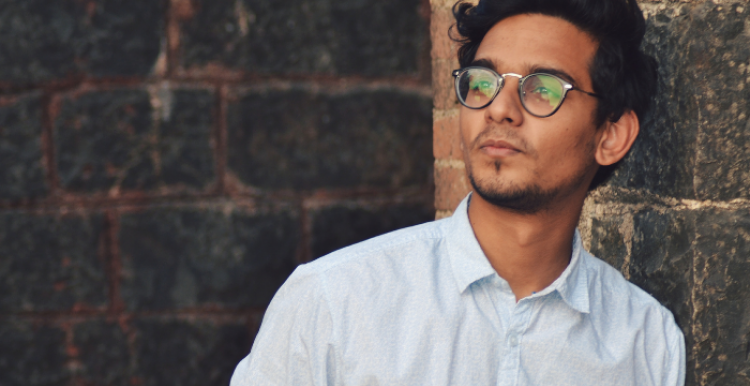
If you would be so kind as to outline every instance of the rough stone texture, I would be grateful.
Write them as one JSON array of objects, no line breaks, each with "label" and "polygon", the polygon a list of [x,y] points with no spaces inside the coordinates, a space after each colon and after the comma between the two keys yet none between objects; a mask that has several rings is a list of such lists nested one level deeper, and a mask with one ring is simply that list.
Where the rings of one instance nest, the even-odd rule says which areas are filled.
[{"label": "rough stone texture", "polygon": [[703,385],[738,385],[750,382],[750,365],[747,360],[750,337],[750,303],[747,297],[750,292],[750,263],[747,258],[750,254],[750,214],[746,211],[706,210],[696,220],[696,246],[694,296],[695,313],[694,318],[695,343],[694,354],[696,378],[697,383]]},{"label": "rough stone texture", "polygon": [[280,91],[251,92],[229,106],[228,166],[245,184],[266,189],[300,189],[362,187],[376,187],[397,188],[406,186],[425,185],[430,181],[431,167],[430,100],[417,95],[385,90],[356,90],[335,94],[318,93],[299,88]]},{"label": "rough stone texture", "polygon": [[143,386],[185,386],[228,385],[232,373],[237,363],[249,352],[253,338],[246,326],[241,324],[229,324],[219,325],[198,320],[185,321],[173,320],[144,319],[134,323],[138,334],[136,341],[137,363],[138,370],[133,380]]},{"label": "rough stone texture", "polygon": [[647,33],[644,43],[644,49],[650,55],[654,56],[658,63],[659,77],[658,89],[651,113],[643,120],[640,133],[629,155],[625,158],[609,183],[612,186],[645,189],[657,195],[681,198],[693,198],[693,169],[695,154],[695,141],[698,128],[696,121],[696,107],[698,103],[695,84],[695,74],[691,67],[692,61],[688,52],[689,45],[703,32],[690,23],[689,17],[683,14],[675,17],[672,6],[650,15],[647,20]]},{"label": "rough stone texture", "polygon": [[356,207],[338,206],[318,209],[311,212],[313,233],[312,238],[312,249],[313,257],[318,257],[352,244],[398,229],[431,221],[434,217],[434,209],[425,205],[404,204],[390,207]]},{"label": "rough stone texture", "polygon": [[101,0],[94,2],[84,2],[73,0],[63,0],[51,2],[42,0],[6,1],[0,11],[0,83],[26,84],[88,74],[96,76],[121,76],[144,75],[149,73],[160,51],[163,28],[165,2],[146,0]]},{"label": "rough stone texture", "polygon": [[7,386],[66,386],[69,373],[65,366],[66,356],[64,349],[65,334],[62,330],[51,327],[42,327],[34,328],[24,321],[13,319],[5,319],[0,321],[0,370],[0,384]]},{"label": "rough stone texture", "polygon": [[62,102],[61,112],[56,120],[56,151],[61,185],[70,191],[89,192],[117,190],[150,189],[166,185],[184,186],[201,188],[214,179],[212,151],[210,146],[212,115],[212,95],[205,91],[172,90],[166,89],[156,94],[161,97],[158,118],[155,122],[150,96],[146,91],[122,89],[111,91],[94,92],[65,98]]},{"label": "rough stone texture", "polygon": [[750,97],[748,66],[750,62],[750,29],[747,25],[749,10],[746,3],[718,5],[708,3],[699,5],[690,10],[691,31],[712,31],[692,38],[687,60],[692,64],[697,88],[697,102],[694,106],[700,131],[696,161],[696,194],[700,199],[725,200],[736,198],[750,198],[750,128],[750,106],[747,101]]},{"label": "rough stone texture", "polygon": [[59,217],[41,216],[10,212],[0,214],[0,275],[0,294],[0,312],[39,311],[68,310],[74,306],[101,307],[106,304],[107,288],[103,257],[100,253],[103,241],[103,222],[101,216],[78,217],[74,216]]},{"label": "rough stone texture", "polygon": [[603,216],[600,218],[592,218],[591,231],[591,245],[589,252],[593,255],[605,261],[626,275],[626,279],[629,275],[630,261],[630,252],[627,244],[630,239],[626,236],[629,230],[631,234],[633,229],[627,229],[628,222],[625,215],[618,215],[616,216]]},{"label": "rough stone texture", "polygon": [[146,212],[129,214],[122,216],[119,236],[124,268],[122,294],[129,310],[162,310],[211,305],[230,307],[266,307],[275,292],[296,266],[295,255],[298,247],[299,231],[295,222],[296,215],[289,213],[251,215],[235,211],[228,215],[218,210],[194,209],[157,209]]},{"label": "rough stone texture", "polygon": [[263,73],[321,73],[383,75],[416,73],[421,59],[428,49],[425,21],[419,17],[420,0],[355,0],[346,2],[323,0],[294,0],[281,2],[272,0],[201,0],[194,2],[198,11],[192,19],[183,23],[182,52],[182,63],[184,67],[199,66],[217,62],[228,67]]},{"label": "rough stone texture", "polygon": [[41,114],[40,97],[36,95],[29,95],[18,99],[13,103],[0,107],[0,199],[11,200],[25,198],[37,198],[44,195],[48,190],[44,177],[44,170],[42,164],[41,135]]},{"label": "rough stone texture", "polygon": [[73,343],[77,351],[77,357],[81,364],[76,375],[87,384],[119,386],[130,386],[130,378],[132,359],[128,347],[128,339],[120,325],[102,320],[93,320],[75,325]]}]

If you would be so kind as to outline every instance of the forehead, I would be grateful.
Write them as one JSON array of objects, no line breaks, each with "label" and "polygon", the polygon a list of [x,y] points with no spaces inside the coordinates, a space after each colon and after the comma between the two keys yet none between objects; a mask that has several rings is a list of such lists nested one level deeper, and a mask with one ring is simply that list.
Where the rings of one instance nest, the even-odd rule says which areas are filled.
[{"label": "forehead", "polygon": [[589,66],[598,46],[597,42],[588,34],[569,22],[561,18],[537,14],[522,14],[503,19],[492,27],[484,37],[475,55],[475,60],[483,59],[494,63],[498,72],[516,72],[525,75],[536,68],[546,68],[558,70],[570,75],[579,86],[590,86]]}]

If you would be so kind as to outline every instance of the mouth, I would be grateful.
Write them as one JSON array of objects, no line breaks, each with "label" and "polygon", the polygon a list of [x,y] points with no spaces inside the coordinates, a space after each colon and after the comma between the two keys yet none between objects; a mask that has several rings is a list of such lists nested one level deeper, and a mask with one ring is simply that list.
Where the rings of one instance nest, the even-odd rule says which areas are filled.
[{"label": "mouth", "polygon": [[483,153],[491,157],[507,157],[515,155],[522,153],[522,151],[516,147],[505,141],[499,140],[486,140],[479,145],[479,150]]}]

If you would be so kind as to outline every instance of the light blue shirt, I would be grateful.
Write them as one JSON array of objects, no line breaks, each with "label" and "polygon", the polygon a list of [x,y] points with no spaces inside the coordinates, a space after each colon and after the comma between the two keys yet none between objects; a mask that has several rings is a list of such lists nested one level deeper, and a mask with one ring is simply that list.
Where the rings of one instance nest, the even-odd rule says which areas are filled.
[{"label": "light blue shirt", "polygon": [[619,272],[585,251],[576,230],[570,265],[548,288],[517,302],[507,282],[496,273],[481,250],[467,217],[467,196],[450,218],[393,232],[338,251],[297,268],[275,296],[266,313],[250,354],[237,367],[230,386],[267,385],[509,385],[528,386],[683,385],[685,374],[685,341],[670,312],[645,292],[626,281]]}]

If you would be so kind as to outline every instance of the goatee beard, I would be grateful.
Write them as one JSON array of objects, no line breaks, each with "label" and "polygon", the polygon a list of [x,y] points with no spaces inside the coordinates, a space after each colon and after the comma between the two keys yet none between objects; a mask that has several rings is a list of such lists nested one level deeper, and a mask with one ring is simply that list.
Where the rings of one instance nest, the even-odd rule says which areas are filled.
[{"label": "goatee beard", "polygon": [[522,214],[535,214],[549,207],[548,206],[558,194],[558,189],[544,191],[537,185],[532,185],[522,189],[518,188],[505,191],[484,186],[474,178],[473,173],[469,172],[468,175],[470,182],[475,192],[484,200],[498,207],[506,209]]}]

